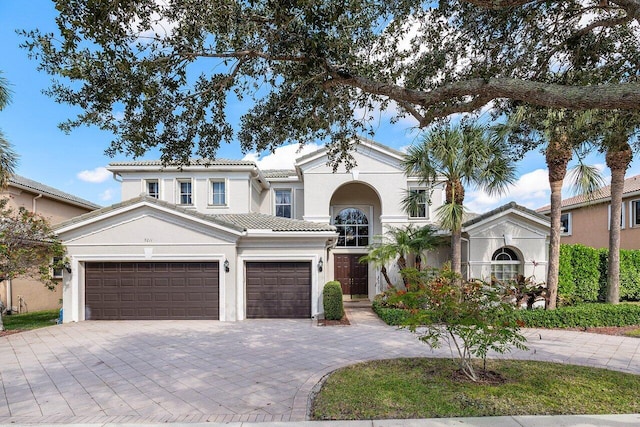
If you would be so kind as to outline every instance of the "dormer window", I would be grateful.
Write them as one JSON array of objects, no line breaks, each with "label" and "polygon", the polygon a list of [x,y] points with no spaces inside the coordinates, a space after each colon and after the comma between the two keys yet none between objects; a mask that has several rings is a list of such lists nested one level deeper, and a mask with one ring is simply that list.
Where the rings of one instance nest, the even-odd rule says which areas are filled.
[{"label": "dormer window", "polygon": [[178,180],[178,196],[179,196],[178,200],[180,205],[192,205],[192,184],[191,180]]}]

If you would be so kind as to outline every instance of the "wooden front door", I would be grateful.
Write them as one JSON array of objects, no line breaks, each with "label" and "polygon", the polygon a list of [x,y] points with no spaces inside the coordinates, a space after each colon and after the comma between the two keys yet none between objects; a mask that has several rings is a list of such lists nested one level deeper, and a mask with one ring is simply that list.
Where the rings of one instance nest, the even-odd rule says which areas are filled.
[{"label": "wooden front door", "polygon": [[368,295],[368,265],[365,263],[359,263],[359,259],[364,254],[334,254],[334,263],[335,279],[341,283],[343,295]]}]

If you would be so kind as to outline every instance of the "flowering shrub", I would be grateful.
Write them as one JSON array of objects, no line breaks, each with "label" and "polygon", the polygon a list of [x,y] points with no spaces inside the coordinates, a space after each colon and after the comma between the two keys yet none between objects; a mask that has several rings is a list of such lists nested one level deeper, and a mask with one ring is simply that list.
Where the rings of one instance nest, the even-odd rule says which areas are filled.
[{"label": "flowering shrub", "polygon": [[512,315],[517,308],[511,301],[513,297],[510,288],[499,283],[487,283],[479,280],[465,281],[446,267],[437,277],[433,278],[415,271],[410,273],[411,289],[417,289],[409,292],[390,289],[375,301],[382,307],[395,308],[405,308],[409,313],[402,325],[417,333],[420,340],[437,349],[444,341],[448,344],[459,363],[461,371],[474,382],[479,379],[472,362],[473,357],[486,360],[489,350],[504,354],[514,347],[525,350],[525,339],[518,331],[523,324]]}]

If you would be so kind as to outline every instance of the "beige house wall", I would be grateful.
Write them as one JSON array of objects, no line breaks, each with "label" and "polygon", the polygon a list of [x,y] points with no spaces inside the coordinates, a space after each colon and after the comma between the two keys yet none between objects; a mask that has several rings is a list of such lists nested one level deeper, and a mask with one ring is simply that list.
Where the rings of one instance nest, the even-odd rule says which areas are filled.
[{"label": "beige house wall", "polygon": [[[599,248],[607,248],[609,244],[609,203],[598,203],[600,204],[589,205],[570,210],[563,210],[563,213],[571,213],[571,225],[570,234],[563,234],[560,241],[565,244],[582,244],[590,247]],[[624,217],[624,223],[621,232],[621,249],[640,249],[640,226],[632,226],[633,217],[631,213],[631,201],[639,199],[636,197],[623,199],[624,207],[623,213]]]},{"label": "beige house wall", "polygon": [[[5,306],[18,313],[30,312],[61,308],[62,286],[60,279],[57,287],[52,291],[48,290],[41,281],[33,278],[22,277],[13,279],[10,284],[5,281],[0,282],[0,299]],[[8,205],[14,209],[24,208],[31,212],[35,212],[46,218],[52,226],[69,219],[91,211],[91,209],[74,205],[37,193],[10,186],[7,190],[0,193],[0,197],[9,199]],[[8,294],[9,288],[11,292]]]}]

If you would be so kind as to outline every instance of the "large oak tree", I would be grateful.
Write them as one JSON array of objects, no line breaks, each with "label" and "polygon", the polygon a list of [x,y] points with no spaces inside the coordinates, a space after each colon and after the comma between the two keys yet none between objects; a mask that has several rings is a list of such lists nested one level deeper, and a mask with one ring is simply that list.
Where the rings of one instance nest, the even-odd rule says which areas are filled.
[{"label": "large oak tree", "polygon": [[[141,1],[56,0],[58,35],[25,30],[25,45],[38,60],[41,68],[56,77],[48,93],[58,101],[81,107],[80,115],[61,125],[66,131],[81,125],[95,125],[116,135],[108,151],[140,156],[153,147],[160,148],[163,161],[185,163],[191,155],[213,158],[220,143],[238,139],[244,149],[272,149],[285,142],[331,140],[330,152],[334,160],[349,162],[346,143],[356,135],[372,131],[373,112],[379,108],[415,117],[419,127],[455,113],[476,111],[492,102],[498,109],[504,99],[541,106],[577,109],[638,109],[640,105],[639,0],[488,1],[326,0],[191,0]],[[238,120],[235,98],[246,101],[247,108]]]}]

